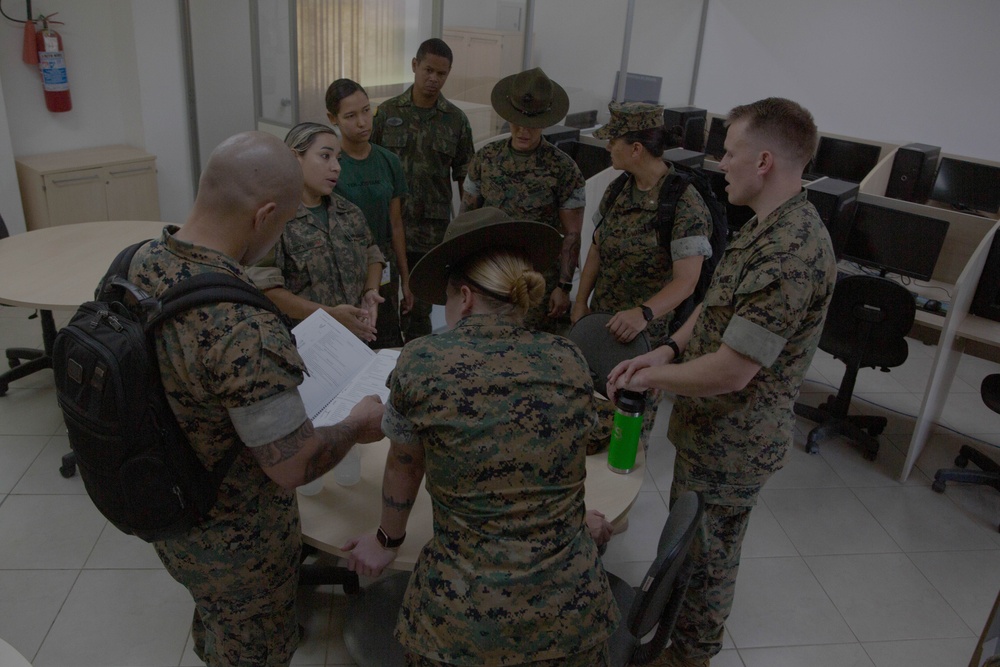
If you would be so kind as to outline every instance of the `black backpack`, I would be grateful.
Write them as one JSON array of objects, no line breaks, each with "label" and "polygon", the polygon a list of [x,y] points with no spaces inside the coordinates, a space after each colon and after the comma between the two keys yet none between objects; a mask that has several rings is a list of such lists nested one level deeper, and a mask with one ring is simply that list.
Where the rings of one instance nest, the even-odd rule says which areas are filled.
[{"label": "black backpack", "polygon": [[[661,246],[669,250],[672,238],[672,230],[677,203],[688,186],[693,186],[705,202],[712,219],[712,235],[709,240],[712,250],[712,257],[706,258],[702,264],[700,276],[693,293],[676,307],[670,326],[670,334],[674,333],[689,317],[697,305],[701,303],[710,283],[716,267],[724,254],[728,238],[728,229],[725,205],[717,199],[707,175],[700,169],[671,162],[672,171],[661,188],[657,219],[658,223],[657,235]],[[629,173],[622,173],[609,185],[607,200],[610,206],[622,192],[629,177]],[[668,262],[672,262],[668,251]]]},{"label": "black backpack", "polygon": [[151,542],[181,535],[204,518],[215,504],[220,485],[243,445],[238,442],[211,471],[202,465],[172,413],[161,380],[153,339],[158,324],[185,311],[203,305],[222,302],[244,303],[280,315],[276,307],[262,292],[233,276],[220,273],[200,274],[179,282],[157,299],[151,297],[127,280],[128,268],[142,241],[123,250],[115,259],[98,288],[95,300],[81,305],[66,327],[56,335],[53,350],[53,365],[58,401],[67,427],[70,444],[87,492],[101,513],[120,530]]}]

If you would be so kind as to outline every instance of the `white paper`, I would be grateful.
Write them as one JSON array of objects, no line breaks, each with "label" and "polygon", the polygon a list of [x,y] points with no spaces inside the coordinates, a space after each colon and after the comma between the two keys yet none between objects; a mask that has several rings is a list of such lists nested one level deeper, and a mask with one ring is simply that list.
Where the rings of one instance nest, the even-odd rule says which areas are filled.
[{"label": "white paper", "polygon": [[389,392],[385,383],[399,356],[399,351],[384,349],[376,353],[325,311],[317,310],[293,329],[299,353],[306,365],[308,373],[299,389],[308,414],[316,426],[334,425],[347,417],[351,409],[366,395],[377,394],[386,402]]}]

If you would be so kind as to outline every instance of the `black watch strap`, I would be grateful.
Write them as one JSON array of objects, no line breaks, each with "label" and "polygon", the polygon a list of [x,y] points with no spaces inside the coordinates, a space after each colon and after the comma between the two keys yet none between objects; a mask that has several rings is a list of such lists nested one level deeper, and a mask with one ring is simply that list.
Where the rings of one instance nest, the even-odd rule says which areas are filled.
[{"label": "black watch strap", "polygon": [[678,362],[681,355],[681,352],[678,344],[670,337],[666,337],[666,338],[662,340],[662,344],[670,347],[674,351],[674,355],[673,362]]},{"label": "black watch strap", "polygon": [[651,322],[654,318],[654,314],[651,308],[644,304],[640,304],[640,308],[643,316],[646,322]]},{"label": "black watch strap", "polygon": [[394,539],[389,537],[388,535],[380,525],[377,530],[376,537],[382,547],[388,549],[395,549],[402,545],[405,539],[405,533],[401,537]]},{"label": "black watch strap", "polygon": [[557,287],[569,294],[573,286],[572,282],[558,282]]}]

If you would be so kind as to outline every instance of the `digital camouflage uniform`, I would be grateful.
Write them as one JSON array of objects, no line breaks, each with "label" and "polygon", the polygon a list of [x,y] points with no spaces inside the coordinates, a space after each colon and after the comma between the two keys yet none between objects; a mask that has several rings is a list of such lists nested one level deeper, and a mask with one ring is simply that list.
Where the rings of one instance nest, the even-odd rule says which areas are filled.
[{"label": "digital camouflage uniform", "polygon": [[715,351],[723,343],[762,366],[744,390],[707,398],[676,397],[667,435],[677,449],[671,500],[687,489],[700,492],[707,503],[703,528],[694,545],[695,572],[674,631],[671,653],[689,660],[667,664],[704,665],[721,649],[723,628],[731,607],[742,542],[751,510],[764,483],[780,468],[791,443],[794,421],[793,404],[817,346],[837,272],[830,237],[813,206],[802,191],[781,205],[763,221],[752,219],[729,244],[703,302],[703,309],[682,358],[693,359]]},{"label": "digital camouflage uniform", "polygon": [[[599,267],[590,307],[593,312],[613,313],[638,307],[657,293],[672,280],[672,262],[696,255],[711,256],[712,219],[704,200],[694,187],[688,186],[677,202],[669,250],[661,245],[657,234],[660,191],[666,179],[666,174],[649,192],[643,192],[636,188],[634,177],[630,177],[614,202],[608,202],[611,187],[605,192],[595,217],[595,240],[599,253]],[[646,330],[652,342],[666,335],[673,315],[672,311],[650,322]]]},{"label": "digital camouflage uniform", "polygon": [[[402,214],[405,230],[408,266],[413,267],[425,253],[440,243],[452,215],[453,189],[451,181],[462,182],[474,151],[471,127],[465,113],[441,95],[431,109],[421,109],[412,102],[412,86],[401,94],[380,104],[374,117],[370,141],[394,152],[400,159],[410,194],[403,199]],[[432,305],[415,299],[413,310],[401,318],[405,340],[431,333],[430,314]]]},{"label": "digital camouflage uniform", "polygon": [[584,525],[584,487],[587,438],[595,423],[593,388],[583,356],[568,339],[531,331],[495,315],[471,315],[449,332],[419,339],[404,347],[391,378],[383,429],[391,440],[424,447],[426,487],[433,501],[433,536],[421,552],[404,599],[395,633],[406,649],[429,659],[457,665],[512,665],[534,660],[550,660],[588,651],[607,640],[620,618],[594,543]]},{"label": "digital camouflage uniform", "polygon": [[329,196],[328,221],[326,225],[303,205],[299,205],[295,219],[289,222],[276,245],[266,258],[247,271],[254,282],[261,290],[282,286],[298,296],[326,306],[346,305],[359,306],[362,297],[370,264],[377,263],[384,265],[385,261],[359,208],[337,194]]},{"label": "digital camouflage uniform", "polygon": [[[463,187],[467,193],[483,198],[482,205],[499,208],[513,218],[539,222],[549,225],[562,234],[564,230],[559,215],[560,209],[576,209],[585,207],[584,191],[586,183],[579,168],[567,154],[554,146],[543,138],[537,149],[528,155],[511,150],[509,139],[499,140],[482,147],[473,158]],[[570,327],[569,314],[554,319],[547,317],[550,295],[560,281],[560,259],[551,266],[539,269],[546,280],[546,292],[540,304],[528,312],[524,325],[533,329],[564,335]]]},{"label": "digital camouflage uniform", "polygon": [[[196,653],[210,665],[287,665],[299,641],[295,605],[301,544],[298,511],[294,491],[285,490],[268,478],[249,450],[243,447],[220,488],[217,504],[207,519],[184,536],[154,543],[155,550],[171,575],[188,589],[197,604],[193,629]],[[191,310],[163,324],[155,342],[165,390],[180,425],[204,465],[213,467],[240,438],[229,411],[252,410],[263,401],[290,392],[301,383],[304,366],[286,327],[274,314],[241,304],[224,303]],[[137,252],[128,277],[148,293],[158,296],[181,279],[201,273],[228,273],[249,281],[238,262],[215,251],[178,241],[172,237],[175,227]],[[285,435],[301,425],[306,413],[301,407],[299,419],[289,418]]]}]

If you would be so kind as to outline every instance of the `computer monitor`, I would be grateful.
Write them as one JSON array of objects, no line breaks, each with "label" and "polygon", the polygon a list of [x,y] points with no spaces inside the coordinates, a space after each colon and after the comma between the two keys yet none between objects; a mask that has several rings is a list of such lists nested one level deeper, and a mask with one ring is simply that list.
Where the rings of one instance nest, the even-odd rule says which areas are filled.
[{"label": "computer monitor", "polygon": [[[624,102],[644,102],[654,104],[659,104],[662,81],[662,77],[628,72],[625,79]],[[614,87],[612,93],[612,99],[617,99],[617,94],[620,73],[616,73]]]},{"label": "computer monitor", "polygon": [[979,211],[994,214],[1000,210],[1000,167],[960,160],[947,157],[941,157],[930,198],[937,201],[948,204],[959,210]]},{"label": "computer monitor", "polygon": [[842,259],[879,270],[882,275],[892,273],[920,280],[930,280],[950,225],[947,221],[916,214],[887,205],[881,205],[859,200],[855,213],[854,220],[844,248]]},{"label": "computer monitor", "polygon": [[727,226],[731,237],[756,214],[749,206],[736,205],[729,202],[726,186],[725,174],[716,168],[707,165],[704,170],[709,179],[714,193],[719,201],[726,205]]},{"label": "computer monitor", "polygon": [[725,125],[726,119],[722,117],[717,116],[712,118],[707,138],[704,152],[717,160],[721,160],[725,152],[724,143],[727,133],[727,129]]},{"label": "computer monitor", "polygon": [[824,136],[820,138],[816,155],[810,166],[806,171],[810,173],[855,183],[859,183],[876,167],[881,151],[881,146]]}]

